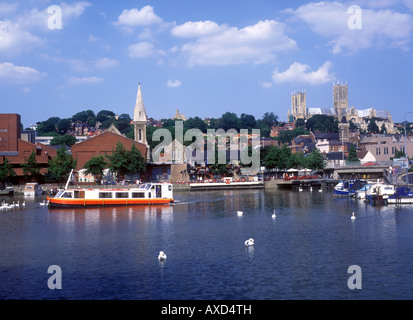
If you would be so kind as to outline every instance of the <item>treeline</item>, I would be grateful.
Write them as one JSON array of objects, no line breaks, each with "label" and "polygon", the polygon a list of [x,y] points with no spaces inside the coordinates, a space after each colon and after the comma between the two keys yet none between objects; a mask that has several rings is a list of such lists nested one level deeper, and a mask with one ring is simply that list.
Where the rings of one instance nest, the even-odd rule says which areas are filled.
[{"label": "treeline", "polygon": [[[101,110],[96,114],[91,110],[85,110],[77,113],[70,118],[66,118],[52,117],[46,120],[37,123],[37,136],[50,136],[57,137],[65,135],[71,130],[76,123],[80,123],[91,128],[98,129],[105,129],[109,128],[111,124],[114,124],[119,131],[126,136],[133,139],[133,127],[131,124],[132,120],[128,114],[122,114],[118,116],[113,112],[108,110]],[[61,140],[57,139],[58,143],[53,144],[63,144],[70,145],[74,144],[76,140]]]}]

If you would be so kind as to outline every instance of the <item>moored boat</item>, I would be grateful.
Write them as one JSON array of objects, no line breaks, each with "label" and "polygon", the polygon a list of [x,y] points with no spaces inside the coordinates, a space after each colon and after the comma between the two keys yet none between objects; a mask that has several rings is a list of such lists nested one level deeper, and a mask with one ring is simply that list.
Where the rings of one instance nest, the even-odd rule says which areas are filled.
[{"label": "moored boat", "polygon": [[374,203],[382,203],[387,202],[390,196],[394,195],[395,191],[395,189],[394,185],[387,184],[380,182],[375,183],[377,184],[372,184],[368,190],[366,194],[366,200],[371,202]]},{"label": "moored boat", "polygon": [[1,184],[0,191],[0,196],[3,195],[7,195],[11,196],[14,195],[15,190],[11,184]]},{"label": "moored boat", "polygon": [[404,187],[398,187],[393,195],[388,198],[388,203],[395,204],[412,204],[413,202],[413,190],[410,189],[412,188]]},{"label": "moored boat", "polygon": [[343,180],[338,183],[334,188],[333,195],[336,196],[353,196],[357,190],[358,190],[367,184],[367,180]]},{"label": "moored boat", "polygon": [[24,190],[24,196],[34,196],[43,194],[44,191],[38,183],[26,183]]},{"label": "moored boat", "polygon": [[69,208],[78,207],[120,206],[129,205],[151,205],[168,204],[174,202],[173,195],[172,184],[168,183],[145,183],[136,188],[104,189],[67,189],[67,188],[59,190],[55,196],[47,199],[51,207],[65,207]]}]

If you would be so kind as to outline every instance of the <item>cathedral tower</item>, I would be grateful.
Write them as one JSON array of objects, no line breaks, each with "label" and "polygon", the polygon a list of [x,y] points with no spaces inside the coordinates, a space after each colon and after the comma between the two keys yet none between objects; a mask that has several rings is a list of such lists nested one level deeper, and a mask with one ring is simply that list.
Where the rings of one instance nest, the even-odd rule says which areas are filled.
[{"label": "cathedral tower", "polygon": [[333,85],[333,107],[336,112],[338,121],[341,121],[342,117],[347,115],[348,107],[348,85],[346,84],[342,84],[336,83],[338,84]]},{"label": "cathedral tower", "polygon": [[291,113],[293,117],[294,121],[301,118],[302,119],[307,120],[307,115],[306,96],[306,92],[301,92],[300,90],[300,92],[292,94],[291,97]]}]

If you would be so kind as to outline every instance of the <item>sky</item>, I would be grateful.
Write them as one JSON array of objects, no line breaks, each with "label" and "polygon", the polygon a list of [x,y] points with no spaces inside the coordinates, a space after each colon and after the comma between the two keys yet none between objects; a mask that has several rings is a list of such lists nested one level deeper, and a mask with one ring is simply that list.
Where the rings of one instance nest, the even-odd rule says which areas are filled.
[{"label": "sky", "polygon": [[413,0],[396,0],[326,1],[320,2],[261,0],[233,0],[75,1],[57,2],[44,0],[0,1],[0,113],[19,113],[25,128],[35,123],[52,117],[69,118],[78,112],[86,110],[110,110],[119,115],[126,113],[132,117],[139,83],[148,117],[159,119],[174,117],[176,109],[187,117],[217,118],[226,112],[252,114],[258,120],[267,112],[272,112],[285,122],[291,103],[291,93],[306,90],[308,108],[333,108],[332,83],[348,83],[349,105],[359,109],[373,108],[390,112],[395,122],[413,121],[413,105],[411,86],[413,82],[412,44],[413,22]]}]

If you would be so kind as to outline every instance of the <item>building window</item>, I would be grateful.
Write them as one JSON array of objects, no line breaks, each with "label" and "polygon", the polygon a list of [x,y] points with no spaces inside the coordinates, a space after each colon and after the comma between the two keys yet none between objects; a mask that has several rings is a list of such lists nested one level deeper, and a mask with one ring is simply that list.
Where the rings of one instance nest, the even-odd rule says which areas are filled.
[{"label": "building window", "polygon": [[380,155],[380,148],[376,148],[376,155]]},{"label": "building window", "polygon": [[388,147],[384,147],[384,154],[388,154]]}]

